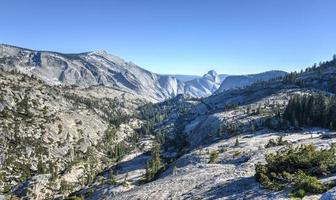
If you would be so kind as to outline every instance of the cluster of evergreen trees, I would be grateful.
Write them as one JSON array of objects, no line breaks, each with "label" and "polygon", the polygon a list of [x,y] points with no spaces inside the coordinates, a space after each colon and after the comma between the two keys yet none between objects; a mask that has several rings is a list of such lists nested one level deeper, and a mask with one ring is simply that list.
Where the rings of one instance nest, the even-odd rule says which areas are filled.
[{"label": "cluster of evergreen trees", "polygon": [[321,62],[317,65],[316,63],[312,66],[305,69],[305,72],[310,72],[319,71],[324,68],[327,68],[332,66],[336,66],[336,55],[333,55],[333,59],[329,61]]},{"label": "cluster of evergreen trees", "polygon": [[139,131],[139,134],[143,136],[150,135],[154,134],[156,137],[154,129],[155,124],[157,124],[161,122],[166,119],[166,118],[169,114],[170,111],[163,106],[159,104],[147,103],[149,104],[147,104],[143,106],[138,109],[139,113],[139,118],[145,121],[144,125],[143,123]]},{"label": "cluster of evergreen trees", "polygon": [[327,96],[321,93],[316,93],[309,95],[296,95],[292,97],[287,106],[284,113],[284,118],[291,122],[295,127],[304,126],[318,126],[331,129],[336,130],[336,97],[332,96]]},{"label": "cluster of evergreen trees", "polygon": [[114,146],[109,149],[108,154],[110,158],[115,159],[117,160],[115,161],[119,161],[121,158],[129,153],[130,153],[131,149],[128,144],[124,142],[119,142],[121,143],[118,143]]},{"label": "cluster of evergreen trees", "polygon": [[[157,104],[150,103],[140,107],[138,110],[139,118],[145,121],[145,122],[138,131],[139,135],[155,135],[156,142],[160,143],[161,147],[165,149],[173,147],[178,151],[182,150],[187,144],[186,139],[183,133],[184,127],[192,114],[188,111],[193,107],[193,104],[185,101],[183,96],[179,96]],[[161,124],[171,116],[175,116],[171,118],[174,125],[174,132],[176,133],[174,138],[166,137],[165,130],[158,128]]]},{"label": "cluster of evergreen trees", "polygon": [[160,145],[158,144],[154,144],[151,151],[151,159],[147,161],[146,168],[146,173],[144,179],[145,182],[148,182],[154,179],[158,173],[160,169],[161,165],[160,152]]},{"label": "cluster of evergreen trees", "polygon": [[296,72],[293,72],[289,73],[282,78],[282,81],[285,83],[289,83],[293,84],[298,83],[298,80],[297,79],[299,74]]}]

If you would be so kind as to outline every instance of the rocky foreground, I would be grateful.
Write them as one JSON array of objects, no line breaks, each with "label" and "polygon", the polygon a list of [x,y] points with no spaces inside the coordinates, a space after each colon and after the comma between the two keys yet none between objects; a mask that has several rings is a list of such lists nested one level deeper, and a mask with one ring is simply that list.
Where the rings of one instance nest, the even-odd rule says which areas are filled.
[{"label": "rocky foreground", "polygon": [[[283,136],[283,139],[294,145],[309,144],[313,144],[321,148],[327,148],[331,143],[335,143],[336,139],[325,140],[320,137],[325,134],[324,130],[315,130],[317,129],[291,133],[275,132],[263,130],[259,131],[252,135],[246,135],[237,137],[239,141],[238,146],[236,143],[236,138],[218,141],[208,146],[194,150],[175,161],[157,180],[147,184],[135,187],[129,186],[122,190],[109,186],[102,187],[91,194],[86,198],[91,199],[289,199],[288,191],[284,191],[276,192],[264,189],[260,185],[254,178],[255,170],[255,164],[259,162],[264,163],[265,154],[274,152],[287,147],[281,146],[266,148],[265,147],[269,140]],[[143,176],[145,165],[138,166],[140,158],[146,158],[142,154],[128,160],[123,161],[130,164],[125,166],[126,170],[120,176],[128,173],[133,175],[128,180],[129,183],[133,183],[134,177]],[[210,152],[214,150],[219,151],[217,163],[209,163]],[[308,195],[303,199],[317,199],[328,194]]]}]

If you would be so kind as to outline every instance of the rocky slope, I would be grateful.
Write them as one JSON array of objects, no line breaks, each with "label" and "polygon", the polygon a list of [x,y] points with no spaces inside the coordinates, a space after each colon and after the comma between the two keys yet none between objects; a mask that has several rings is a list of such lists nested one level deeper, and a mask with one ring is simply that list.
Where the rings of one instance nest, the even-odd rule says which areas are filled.
[{"label": "rocky slope", "polygon": [[97,174],[105,168],[115,162],[123,155],[136,149],[137,132],[142,122],[134,116],[137,107],[146,103],[140,96],[104,87],[92,87],[84,89],[66,86],[49,86],[38,80],[23,74],[0,71],[0,176],[0,194],[14,194],[19,197],[31,199],[50,199],[65,196],[92,182]]},{"label": "rocky slope", "polygon": [[222,92],[226,90],[234,89],[242,87],[248,86],[258,81],[266,81],[275,78],[283,76],[287,74],[286,72],[282,71],[267,71],[269,72],[258,73],[260,74],[243,75],[229,76],[224,79],[219,88],[216,92],[218,93]]},{"label": "rocky slope", "polygon": [[[275,152],[284,147],[282,146],[266,149],[265,146],[270,139],[275,139],[282,135],[285,140],[295,145],[306,144],[314,144],[317,146],[325,148],[332,143],[336,142],[335,139],[328,141],[321,139],[317,131],[312,131],[309,130],[297,133],[294,132],[287,136],[283,133],[273,132],[258,131],[251,135],[246,135],[238,137],[240,144],[235,147],[235,142],[236,138],[218,141],[210,145],[191,152],[178,159],[161,177],[155,181],[132,189],[126,192],[117,192],[111,193],[111,188],[106,187],[101,190],[97,189],[94,194],[86,199],[181,199],[282,199],[290,199],[287,192],[280,191],[276,192],[261,188],[259,183],[254,178],[254,165],[260,162],[265,162],[264,157],[265,153]],[[213,164],[209,163],[210,155],[210,151],[218,151],[218,162]],[[319,199],[321,195],[309,195],[303,199]]]},{"label": "rocky slope", "polygon": [[177,75],[171,74],[173,75],[168,75],[173,77],[177,78],[176,79],[181,81],[184,82],[199,78],[201,78],[201,76],[193,75]]},{"label": "rocky slope", "polygon": [[[254,178],[254,164],[265,161],[265,154],[278,151],[286,146],[279,146],[271,148],[264,148],[270,139],[274,139],[280,136],[294,145],[306,144],[311,143],[324,148],[336,141],[334,139],[326,141],[320,137],[326,131],[321,129],[308,129],[301,131],[277,131],[266,128],[263,124],[267,118],[274,116],[274,105],[279,105],[280,110],[284,108],[291,95],[303,93],[300,89],[290,89],[282,90],[261,99],[257,98],[246,106],[240,106],[226,111],[222,109],[214,110],[203,107],[201,102],[191,110],[194,114],[189,118],[183,132],[189,144],[190,150],[165,167],[166,168],[157,179],[144,185],[134,184],[134,178],[128,180],[129,186],[118,186],[122,189],[104,184],[97,187],[90,193],[86,192],[78,193],[89,199],[208,199],[242,199],[246,198],[257,199],[289,199],[288,192],[272,192],[261,188],[259,183]],[[139,162],[140,158],[146,159],[146,154],[139,153],[136,157],[130,157],[121,164],[132,177],[144,176],[146,164]],[[218,152],[217,163],[209,163],[211,151]],[[262,113],[258,114],[254,112],[258,107],[262,107]],[[320,195],[308,196],[308,199],[318,199]],[[233,126],[237,127],[236,131],[230,130]],[[125,177],[126,172],[122,172],[120,176]],[[138,163],[133,170],[134,162]],[[163,154],[164,159],[168,155]]]}]

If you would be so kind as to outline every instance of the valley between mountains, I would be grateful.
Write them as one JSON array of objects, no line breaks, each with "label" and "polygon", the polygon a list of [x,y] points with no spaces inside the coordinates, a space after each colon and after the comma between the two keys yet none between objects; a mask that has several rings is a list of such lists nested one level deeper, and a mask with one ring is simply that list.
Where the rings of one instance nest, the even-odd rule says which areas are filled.
[{"label": "valley between mountains", "polygon": [[313,199],[336,199],[336,135],[334,131],[336,127],[336,57],[329,61],[314,64],[301,72],[285,72],[276,70],[252,75],[223,75],[211,70],[203,76],[173,75],[163,75],[150,72],[132,63],[102,51],[73,54],[33,50],[7,45],[0,45],[0,199],[191,199],[288,199],[292,198]]}]

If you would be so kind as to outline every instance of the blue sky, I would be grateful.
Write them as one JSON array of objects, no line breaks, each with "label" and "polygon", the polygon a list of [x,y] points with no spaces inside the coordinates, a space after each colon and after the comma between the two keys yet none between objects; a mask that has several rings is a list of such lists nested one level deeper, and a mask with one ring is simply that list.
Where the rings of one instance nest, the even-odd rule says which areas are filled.
[{"label": "blue sky", "polygon": [[332,0],[54,0],[0,0],[0,42],[30,48],[66,52],[81,52],[104,49],[109,52],[157,73],[182,74],[193,74],[200,75],[214,68],[218,73],[235,74],[243,74],[260,72],[273,69],[279,69],[289,71],[298,70],[317,62],[330,59],[336,52],[336,1]]}]

